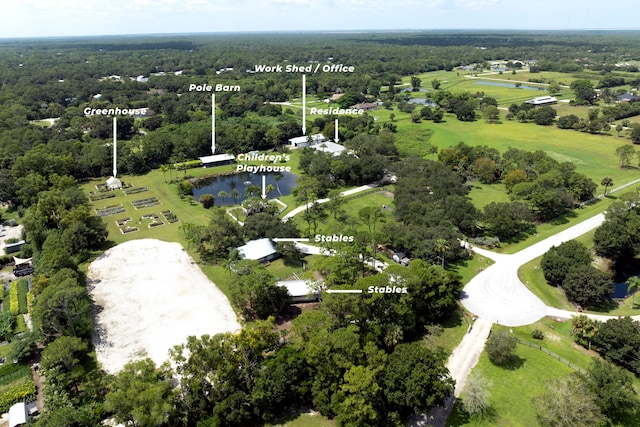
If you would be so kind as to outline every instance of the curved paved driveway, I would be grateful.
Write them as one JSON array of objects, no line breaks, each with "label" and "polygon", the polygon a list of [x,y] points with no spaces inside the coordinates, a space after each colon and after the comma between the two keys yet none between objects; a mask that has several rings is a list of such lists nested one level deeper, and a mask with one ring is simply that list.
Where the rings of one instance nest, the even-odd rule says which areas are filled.
[{"label": "curved paved driveway", "polygon": [[604,220],[604,214],[599,214],[512,255],[497,254],[477,248],[472,248],[478,253],[495,260],[494,264],[473,278],[464,288],[461,300],[464,306],[470,311],[481,318],[497,323],[509,326],[519,326],[533,323],[548,315],[559,317],[568,318],[575,313],[557,309],[549,308],[519,280],[517,273],[520,266],[544,254],[550,248],[577,237],[599,226]]}]

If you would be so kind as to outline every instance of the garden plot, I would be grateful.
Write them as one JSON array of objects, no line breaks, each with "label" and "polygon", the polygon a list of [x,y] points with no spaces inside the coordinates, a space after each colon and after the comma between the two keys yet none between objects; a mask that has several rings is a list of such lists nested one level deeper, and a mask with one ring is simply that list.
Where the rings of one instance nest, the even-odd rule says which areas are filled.
[{"label": "garden plot", "polygon": [[161,204],[157,197],[150,197],[148,198],[136,200],[131,202],[132,204],[136,210],[138,209],[155,206]]},{"label": "garden plot", "polygon": [[179,244],[150,239],[141,239],[123,243],[109,250],[90,265],[88,273],[89,291],[96,305],[94,343],[98,360],[103,368],[110,373],[117,373],[128,361],[149,356],[158,365],[168,359],[168,350],[174,346],[185,342],[190,335],[198,336],[239,330],[240,326],[227,298],[202,272]]},{"label": "garden plot", "polygon": [[122,204],[117,204],[119,205],[111,205],[100,209],[96,209],[96,215],[100,217],[110,216],[112,215],[119,214],[125,212],[125,209]]}]

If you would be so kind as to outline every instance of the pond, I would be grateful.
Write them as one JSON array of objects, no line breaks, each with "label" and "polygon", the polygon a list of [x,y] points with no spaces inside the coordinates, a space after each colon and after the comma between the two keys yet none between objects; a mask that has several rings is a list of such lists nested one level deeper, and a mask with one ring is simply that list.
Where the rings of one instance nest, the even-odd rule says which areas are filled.
[{"label": "pond", "polygon": [[618,283],[614,283],[614,291],[612,295],[612,298],[617,299],[621,299],[626,298],[629,294],[627,290],[629,285],[625,282],[620,282]]},{"label": "pond", "polygon": [[[475,84],[487,85],[505,87],[515,88],[515,83],[517,82],[512,83],[502,82],[494,82],[480,81],[476,81]],[[518,88],[520,89],[524,89],[537,90],[544,91],[545,89],[544,87],[536,86],[532,86],[523,84]]]},{"label": "pond", "polygon": [[[229,206],[234,204],[234,200],[231,194],[235,188],[240,194],[236,199],[236,203],[241,203],[244,199],[244,194],[247,187],[254,185],[260,187],[259,197],[262,193],[262,174],[248,173],[239,173],[231,175],[217,176],[201,180],[197,186],[193,190],[193,196],[197,201],[202,194],[210,194],[215,196],[215,206]],[[297,175],[291,173],[286,172],[279,174],[280,179],[276,179],[276,174],[272,173],[266,174],[266,185],[271,184],[276,190],[267,196],[270,197],[276,197],[289,195],[296,184]],[[224,199],[217,194],[224,190],[228,195]]]}]

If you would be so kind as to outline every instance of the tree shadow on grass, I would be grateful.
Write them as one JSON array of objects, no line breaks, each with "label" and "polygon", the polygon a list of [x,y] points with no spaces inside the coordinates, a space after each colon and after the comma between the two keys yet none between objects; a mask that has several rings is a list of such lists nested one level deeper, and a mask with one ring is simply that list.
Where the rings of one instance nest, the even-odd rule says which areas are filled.
[{"label": "tree shadow on grass", "polygon": [[498,366],[504,369],[514,371],[519,369],[523,367],[526,360],[526,359],[521,357],[517,355],[513,355],[508,361]]},{"label": "tree shadow on grass", "polygon": [[482,414],[470,415],[464,408],[464,397],[462,397],[457,399],[445,426],[452,427],[457,427],[471,424],[494,425],[497,423],[499,416],[498,412],[493,407],[489,407],[486,412]]},{"label": "tree shadow on grass", "polygon": [[575,218],[579,215],[573,210],[571,210],[564,214],[554,218],[550,219],[547,223],[554,226],[567,224],[570,220]]}]

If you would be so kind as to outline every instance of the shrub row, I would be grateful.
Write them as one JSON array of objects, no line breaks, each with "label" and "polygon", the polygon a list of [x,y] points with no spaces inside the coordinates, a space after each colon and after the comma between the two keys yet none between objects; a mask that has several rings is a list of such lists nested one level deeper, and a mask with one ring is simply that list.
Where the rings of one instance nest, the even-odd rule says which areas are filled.
[{"label": "shrub row", "polygon": [[0,394],[0,413],[7,412],[12,405],[21,401],[28,402],[35,399],[36,395],[36,388],[35,384],[31,381],[13,388],[4,393]]},{"label": "shrub row", "polygon": [[32,376],[31,371],[29,367],[25,365],[13,364],[10,365],[18,366],[19,369],[13,372],[7,374],[0,377],[0,386],[5,386],[10,384],[18,380],[23,378],[31,380]]},{"label": "shrub row", "polygon": [[25,314],[28,312],[27,305],[28,282],[25,279],[21,279],[17,281],[18,302],[19,312],[21,314]]},{"label": "shrub row", "polygon": [[188,169],[200,167],[202,166],[202,162],[199,160],[190,160],[192,161],[188,161],[179,163],[175,163],[175,168],[178,170]]},{"label": "shrub row", "polygon": [[11,374],[20,370],[24,368],[24,365],[15,364],[11,363],[5,363],[4,365],[0,366],[0,377]]},{"label": "shrub row", "polygon": [[19,306],[18,289],[17,282],[10,282],[9,289],[9,310],[12,315],[19,315]]}]

